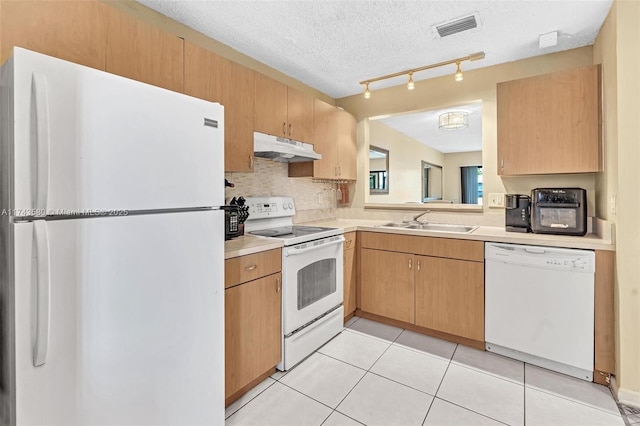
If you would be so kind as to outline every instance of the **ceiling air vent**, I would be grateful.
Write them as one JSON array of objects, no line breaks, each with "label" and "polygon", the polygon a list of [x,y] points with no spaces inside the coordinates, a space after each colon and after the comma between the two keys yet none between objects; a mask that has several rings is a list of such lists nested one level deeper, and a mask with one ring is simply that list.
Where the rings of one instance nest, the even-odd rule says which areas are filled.
[{"label": "ceiling air vent", "polygon": [[466,17],[449,22],[436,27],[438,34],[442,37],[448,36],[478,27],[475,15],[470,16]]}]

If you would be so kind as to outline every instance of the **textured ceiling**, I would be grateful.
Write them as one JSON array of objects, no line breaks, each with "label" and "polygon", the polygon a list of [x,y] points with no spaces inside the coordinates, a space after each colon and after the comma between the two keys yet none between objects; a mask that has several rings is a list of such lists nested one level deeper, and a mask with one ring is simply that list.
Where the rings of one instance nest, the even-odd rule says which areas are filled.
[{"label": "textured ceiling", "polygon": [[[443,153],[482,151],[482,102],[438,110],[433,110],[396,115],[378,119],[382,123]],[[444,113],[452,111],[463,111],[469,113],[469,127],[455,130],[439,130],[439,116]]]},{"label": "textured ceiling", "polygon": [[[492,0],[488,1],[382,0],[137,0],[144,4],[235,49],[335,98],[363,92],[359,81],[390,73],[452,59],[483,50],[487,55],[484,60],[463,63],[463,71],[593,44],[613,0]],[[443,38],[437,36],[433,26],[475,13],[479,21],[478,28]],[[455,64],[413,75],[415,81],[455,73]],[[542,49],[538,48],[538,35],[558,30],[558,46]],[[371,84],[371,90],[406,83],[406,77]]]}]

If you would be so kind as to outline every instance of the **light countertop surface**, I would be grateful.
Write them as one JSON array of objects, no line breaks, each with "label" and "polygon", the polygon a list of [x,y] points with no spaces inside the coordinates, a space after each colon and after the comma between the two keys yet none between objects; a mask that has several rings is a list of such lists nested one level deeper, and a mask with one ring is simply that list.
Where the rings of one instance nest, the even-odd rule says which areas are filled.
[{"label": "light countertop surface", "polygon": [[283,241],[246,235],[242,236],[238,237],[231,240],[225,241],[225,259],[228,259],[274,249],[281,248],[283,247]]},{"label": "light countertop surface", "polygon": [[359,231],[381,232],[385,233],[460,239],[477,240],[494,242],[572,248],[615,251],[615,244],[609,239],[603,238],[595,234],[589,233],[584,236],[569,236],[526,233],[506,232],[504,227],[480,226],[469,234],[392,228],[383,228],[379,226],[389,222],[388,220],[334,219],[304,223],[308,225],[343,228],[344,232]]}]

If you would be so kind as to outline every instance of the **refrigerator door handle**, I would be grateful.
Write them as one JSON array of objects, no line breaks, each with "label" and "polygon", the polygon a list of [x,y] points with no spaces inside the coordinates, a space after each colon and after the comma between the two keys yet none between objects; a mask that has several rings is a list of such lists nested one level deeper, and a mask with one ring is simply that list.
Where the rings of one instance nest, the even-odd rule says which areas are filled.
[{"label": "refrigerator door handle", "polygon": [[49,106],[46,80],[39,74],[33,73],[32,76],[32,138],[35,138],[35,146],[36,154],[32,157],[35,164],[34,170],[36,170],[35,206],[36,212],[35,216],[45,216],[47,207],[49,188],[50,152]]},{"label": "refrigerator door handle", "polygon": [[35,231],[34,236],[35,240],[37,260],[37,267],[35,307],[35,335],[33,339],[33,365],[37,367],[45,364],[48,352],[50,328],[51,293],[50,272],[50,255],[47,225],[45,221],[39,220],[33,222]]}]

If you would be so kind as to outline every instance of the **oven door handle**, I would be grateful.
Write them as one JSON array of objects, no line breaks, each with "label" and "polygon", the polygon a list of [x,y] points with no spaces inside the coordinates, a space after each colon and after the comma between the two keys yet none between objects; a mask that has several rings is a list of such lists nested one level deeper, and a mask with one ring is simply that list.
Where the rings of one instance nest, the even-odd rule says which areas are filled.
[{"label": "oven door handle", "polygon": [[341,244],[346,240],[342,237],[340,238],[326,243],[315,245],[309,247],[299,248],[295,246],[288,249],[286,256],[298,255],[301,254],[306,253],[310,251],[318,250],[322,248],[327,247],[332,245]]}]

